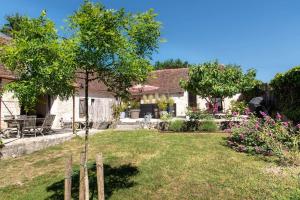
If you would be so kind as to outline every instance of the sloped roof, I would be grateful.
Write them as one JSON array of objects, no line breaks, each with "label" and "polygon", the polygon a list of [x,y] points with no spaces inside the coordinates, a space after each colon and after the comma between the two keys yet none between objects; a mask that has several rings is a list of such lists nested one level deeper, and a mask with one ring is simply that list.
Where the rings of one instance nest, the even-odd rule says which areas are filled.
[{"label": "sloped roof", "polygon": [[188,68],[178,68],[176,69],[169,69],[157,70],[153,72],[152,73],[149,78],[146,82],[145,84],[153,86],[160,87],[154,92],[167,94],[170,93],[180,93],[185,91],[180,87],[179,83],[181,79],[183,80],[187,80],[188,78]]}]

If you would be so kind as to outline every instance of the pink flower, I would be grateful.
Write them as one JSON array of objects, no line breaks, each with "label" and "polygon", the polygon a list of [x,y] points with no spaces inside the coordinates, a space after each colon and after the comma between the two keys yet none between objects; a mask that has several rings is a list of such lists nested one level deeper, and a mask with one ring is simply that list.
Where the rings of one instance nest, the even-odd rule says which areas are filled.
[{"label": "pink flower", "polygon": [[288,127],[289,123],[287,122],[283,122],[283,126]]},{"label": "pink flower", "polygon": [[246,139],[245,138],[244,134],[239,134],[240,139],[242,140]]},{"label": "pink flower", "polygon": [[299,129],[300,129],[300,123],[295,126]]},{"label": "pink flower", "polygon": [[267,115],[265,112],[261,111],[260,110],[260,114],[264,117],[268,116]]},{"label": "pink flower", "polygon": [[276,118],[277,120],[281,120],[282,118],[282,117],[277,111]]},{"label": "pink flower", "polygon": [[237,112],[233,112],[232,114],[233,116],[237,116],[239,114]]},{"label": "pink flower", "polygon": [[244,115],[249,115],[250,113],[250,109],[248,108],[246,108],[244,112],[246,114]]},{"label": "pink flower", "polygon": [[216,113],[218,112],[218,105],[219,104],[215,103],[213,108],[213,112]]},{"label": "pink flower", "polygon": [[260,126],[258,122],[255,124],[255,129],[258,130]]}]

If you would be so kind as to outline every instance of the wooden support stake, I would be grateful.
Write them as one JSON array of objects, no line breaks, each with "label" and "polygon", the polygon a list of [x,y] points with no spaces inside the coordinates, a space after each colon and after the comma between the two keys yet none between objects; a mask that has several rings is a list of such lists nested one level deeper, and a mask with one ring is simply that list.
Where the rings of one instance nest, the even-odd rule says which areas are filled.
[{"label": "wooden support stake", "polygon": [[84,181],[85,185],[84,184],[85,187],[85,200],[89,200],[89,184],[88,173],[88,169],[86,165],[85,168],[85,178],[84,176],[85,179],[85,183]]},{"label": "wooden support stake", "polygon": [[98,154],[97,153],[96,160],[97,176],[97,182],[98,196],[98,200],[103,200],[105,199],[104,190],[104,175],[103,164],[103,160],[102,153]]},{"label": "wooden support stake", "polygon": [[65,187],[64,196],[64,200],[71,200],[71,190],[72,174],[72,155],[70,155],[66,160],[66,164],[65,168],[66,166],[65,173]]},{"label": "wooden support stake", "polygon": [[84,152],[81,152],[80,159],[80,176],[79,183],[80,181],[79,186],[79,200],[85,200],[85,171],[84,167],[85,163],[85,157]]}]

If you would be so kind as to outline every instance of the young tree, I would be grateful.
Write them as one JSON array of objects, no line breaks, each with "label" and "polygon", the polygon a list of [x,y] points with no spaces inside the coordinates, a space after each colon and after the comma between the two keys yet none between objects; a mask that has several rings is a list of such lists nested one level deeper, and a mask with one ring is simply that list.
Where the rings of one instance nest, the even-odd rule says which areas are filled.
[{"label": "young tree", "polygon": [[[114,92],[118,96],[127,96],[129,87],[136,83],[144,82],[152,68],[149,61],[153,52],[158,48],[160,33],[160,23],[155,20],[156,14],[151,10],[144,13],[135,14],[127,13],[122,9],[118,11],[109,9],[105,9],[105,7],[99,3],[93,3],[89,1],[85,1],[78,10],[69,18],[69,22],[71,30],[74,34],[72,38],[77,44],[75,49],[78,77],[84,80],[85,84],[85,107],[88,108],[88,89],[90,81],[100,81],[104,83],[110,91]],[[89,127],[86,125],[85,142],[84,150],[85,154],[85,162],[87,162],[88,142]],[[87,108],[85,115],[86,124],[89,124],[89,114]]]},{"label": "young tree", "polygon": [[18,17],[24,19],[18,22],[18,28],[13,28],[10,33],[13,38],[8,45],[2,45],[0,48],[0,62],[3,63],[6,68],[14,72],[17,77],[17,80],[6,85],[4,89],[6,90],[13,91],[15,96],[19,99],[20,104],[24,106],[25,110],[30,110],[37,102],[38,97],[46,94],[55,96],[57,95],[62,98],[67,98],[72,95],[73,91],[74,70],[75,66],[73,49],[71,41],[65,40],[60,40],[57,34],[54,23],[46,17],[44,10],[39,18]]},{"label": "young tree", "polygon": [[214,105],[216,103],[215,100],[217,98],[221,98],[222,102],[225,97],[231,97],[236,94],[246,91],[252,88],[257,84],[257,80],[255,78],[257,72],[253,69],[249,70],[244,74],[240,66],[232,65],[220,65],[217,61],[204,63],[200,65],[189,68],[189,79],[185,81],[183,79],[180,84],[186,90],[205,99],[210,105]]}]

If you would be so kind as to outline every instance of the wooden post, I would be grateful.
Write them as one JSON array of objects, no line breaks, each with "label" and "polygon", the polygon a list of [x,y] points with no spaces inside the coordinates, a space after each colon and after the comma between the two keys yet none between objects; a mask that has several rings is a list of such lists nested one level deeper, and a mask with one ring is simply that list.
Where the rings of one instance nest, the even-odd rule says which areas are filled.
[{"label": "wooden post", "polygon": [[66,163],[65,180],[65,187],[64,196],[64,200],[71,200],[71,190],[72,174],[72,155],[71,155],[66,159]]},{"label": "wooden post", "polygon": [[85,171],[84,167],[85,163],[85,157],[84,152],[81,152],[80,159],[80,176],[79,183],[80,181],[79,186],[79,200],[85,200]]},{"label": "wooden post", "polygon": [[103,161],[102,152],[101,154],[97,154],[96,159],[97,176],[97,182],[98,196],[98,200],[103,200],[105,199],[104,190],[104,176],[103,165]]},{"label": "wooden post", "polygon": [[73,104],[72,107],[73,105],[72,112],[72,130],[74,135],[76,133],[75,122],[75,88],[73,92],[72,99]]},{"label": "wooden post", "polygon": [[88,169],[86,164],[85,168],[85,172],[84,170],[85,174],[84,180],[85,186],[84,184],[85,190],[85,200],[89,200],[89,184],[88,173]]}]

